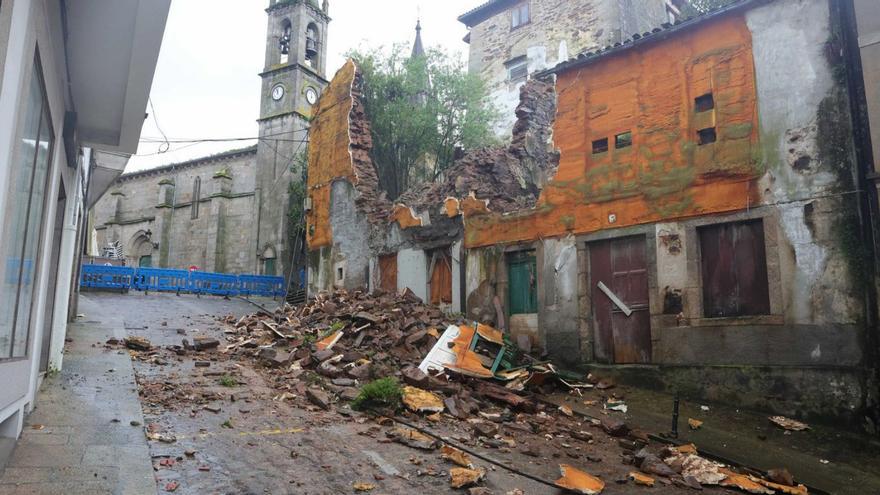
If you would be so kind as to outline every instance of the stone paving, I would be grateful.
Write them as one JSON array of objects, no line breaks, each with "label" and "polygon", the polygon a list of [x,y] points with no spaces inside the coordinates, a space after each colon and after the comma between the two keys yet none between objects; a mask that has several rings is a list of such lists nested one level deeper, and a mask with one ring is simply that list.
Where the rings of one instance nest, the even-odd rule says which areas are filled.
[{"label": "stone paving", "polygon": [[[125,495],[156,494],[156,486],[150,451],[143,430],[144,420],[135,382],[131,358],[126,351],[107,352],[103,345],[111,336],[122,340],[136,313],[107,302],[118,300],[94,293],[81,294],[80,311],[85,315],[69,326],[62,372],[45,378],[36,402],[36,407],[26,420],[24,430],[6,467],[0,474],[0,492],[4,495],[42,494],[63,495],[90,494],[121,494]],[[232,301],[208,297],[193,301],[204,312],[211,311],[222,312],[232,305],[242,312],[254,310],[253,306],[242,300]],[[136,308],[136,299],[147,298],[161,299],[164,295],[132,294],[124,297]]]},{"label": "stone paving", "polygon": [[125,330],[122,319],[107,311],[98,319],[93,317],[101,311],[91,296],[83,295],[80,306],[87,316],[70,325],[62,372],[44,380],[33,412],[28,417],[11,459],[0,477],[0,494],[153,494],[155,489],[149,451],[142,427],[143,419],[135,385],[131,359],[126,352],[105,353],[99,344],[112,337],[123,338]]}]

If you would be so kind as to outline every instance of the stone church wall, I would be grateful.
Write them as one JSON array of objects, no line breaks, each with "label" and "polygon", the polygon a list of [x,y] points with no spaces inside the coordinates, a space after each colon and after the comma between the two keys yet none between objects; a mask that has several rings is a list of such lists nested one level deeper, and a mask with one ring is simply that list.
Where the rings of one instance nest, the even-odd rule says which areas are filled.
[{"label": "stone church wall", "polygon": [[[112,241],[119,241],[125,254],[127,264],[137,266],[143,256],[150,256],[152,267],[187,268],[194,265],[203,270],[236,273],[256,273],[256,208],[254,198],[256,155],[254,147],[192,161],[121,176],[111,188],[109,193],[99,200],[94,209],[98,248],[102,248]],[[193,215],[194,185],[197,178],[200,182],[198,194],[198,215]]]}]

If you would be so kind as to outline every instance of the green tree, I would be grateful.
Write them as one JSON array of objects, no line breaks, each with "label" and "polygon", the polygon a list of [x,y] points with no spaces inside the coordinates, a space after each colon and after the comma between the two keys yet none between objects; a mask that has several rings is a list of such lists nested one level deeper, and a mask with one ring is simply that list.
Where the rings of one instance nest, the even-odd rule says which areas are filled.
[{"label": "green tree", "polygon": [[364,75],[363,102],[371,123],[373,143],[372,157],[378,172],[380,185],[390,199],[394,199],[416,183],[434,180],[453,163],[457,148],[471,149],[496,143],[491,127],[500,114],[490,103],[484,83],[475,75],[468,74],[463,61],[440,50],[428,50],[424,56],[411,57],[404,45],[397,45],[388,53],[375,49],[349,52],[349,56],[355,60]]}]

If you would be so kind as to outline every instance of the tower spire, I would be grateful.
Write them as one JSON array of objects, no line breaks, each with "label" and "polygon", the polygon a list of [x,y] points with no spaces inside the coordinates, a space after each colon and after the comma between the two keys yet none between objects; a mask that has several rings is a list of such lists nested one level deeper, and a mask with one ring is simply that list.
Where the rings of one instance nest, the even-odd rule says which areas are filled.
[{"label": "tower spire", "polygon": [[425,55],[423,44],[421,38],[421,32],[420,19],[417,19],[416,29],[416,35],[412,51],[411,58],[420,57]]}]

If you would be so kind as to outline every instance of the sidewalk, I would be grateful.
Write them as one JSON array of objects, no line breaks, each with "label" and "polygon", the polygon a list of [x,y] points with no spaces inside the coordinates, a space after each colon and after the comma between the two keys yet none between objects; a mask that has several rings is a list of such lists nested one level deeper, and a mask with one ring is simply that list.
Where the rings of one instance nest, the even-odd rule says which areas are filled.
[{"label": "sidewalk", "polygon": [[[880,493],[880,444],[864,435],[811,423],[809,431],[787,432],[769,422],[768,415],[705,402],[692,402],[681,399],[678,441],[694,443],[698,449],[708,454],[720,456],[732,462],[764,471],[785,466],[794,476],[797,481],[822,491],[835,494],[857,494]],[[673,397],[662,393],[620,385],[604,391],[589,390],[579,399],[563,394],[557,394],[545,398],[556,404],[564,403],[577,412],[600,418],[608,414],[625,418],[628,424],[654,434],[668,433],[671,429]],[[628,409],[626,414],[603,410],[603,396],[623,397]],[[698,430],[689,430],[688,417],[704,421]],[[593,406],[583,401],[597,401]],[[708,407],[707,411],[702,409],[703,404]]]},{"label": "sidewalk", "polygon": [[106,352],[102,344],[111,337],[123,338],[125,334],[123,318],[97,306],[87,293],[80,298],[80,309],[86,316],[69,326],[67,348],[62,372],[44,381],[33,412],[27,419],[22,435],[6,468],[0,475],[0,493],[11,495],[30,494],[122,494],[126,495],[155,494],[156,490],[149,450],[143,431],[143,418],[135,384],[130,356],[124,351]]}]

